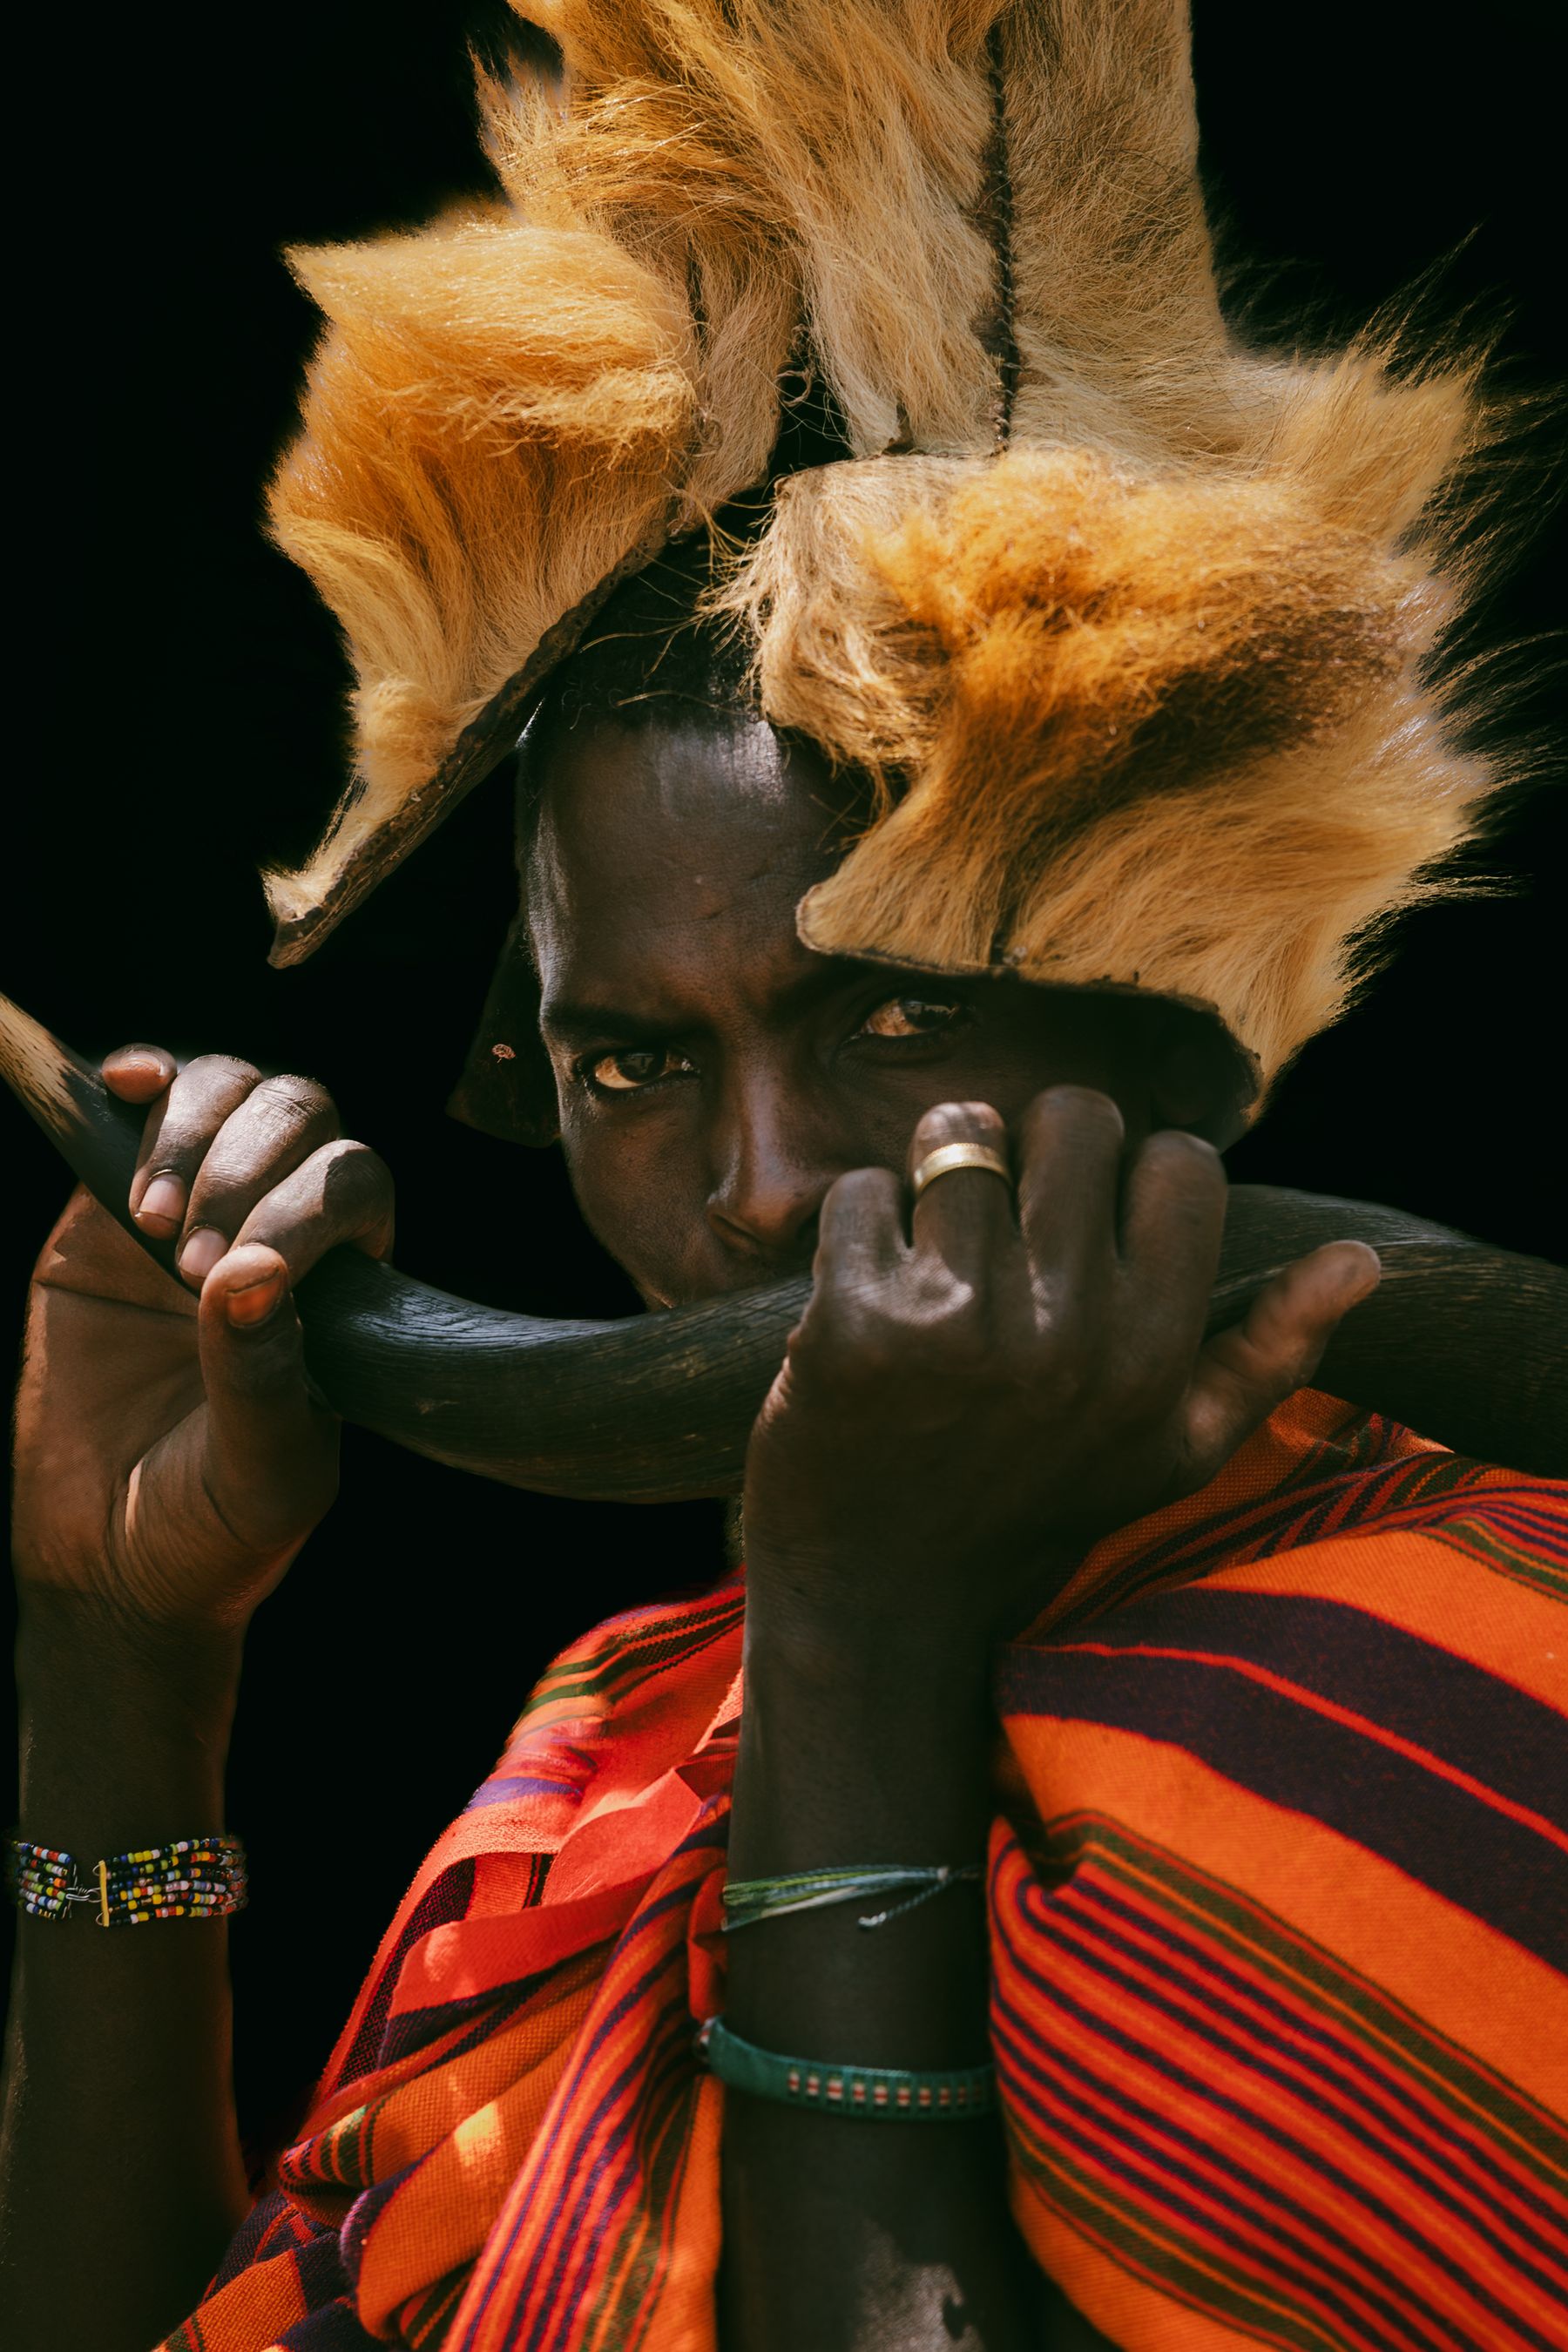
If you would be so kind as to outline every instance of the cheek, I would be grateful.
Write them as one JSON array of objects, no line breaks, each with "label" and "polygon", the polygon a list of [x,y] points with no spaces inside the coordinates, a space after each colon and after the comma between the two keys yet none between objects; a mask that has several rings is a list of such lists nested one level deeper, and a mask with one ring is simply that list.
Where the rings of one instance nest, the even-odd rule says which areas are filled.
[{"label": "cheek", "polygon": [[1096,1040],[1061,1033],[1026,1017],[991,1024],[966,1039],[947,1076],[963,1081],[963,1091],[991,1103],[1006,1120],[1016,1118],[1040,1092],[1060,1084],[1085,1087],[1120,1097],[1123,1090],[1121,1066]]},{"label": "cheek", "polygon": [[1040,1089],[1063,1076],[1077,1077],[1078,1072],[1054,1071],[1016,1040],[989,1036],[980,1031],[962,1036],[936,1061],[878,1072],[874,1087],[867,1087],[867,1108],[875,1104],[879,1149],[871,1155],[889,1166],[900,1166],[915,1125],[925,1111],[947,1102],[972,1100],[989,1104],[1007,1121],[1016,1118]]},{"label": "cheek", "polygon": [[1037,1096],[1051,1087],[1068,1084],[1110,1094],[1121,1108],[1131,1139],[1137,1140],[1147,1128],[1140,1088],[1127,1084],[1119,1065],[1090,1041],[1031,1034],[1032,1024],[995,1023],[965,1034],[937,1063],[878,1072],[858,1106],[861,1160],[903,1172],[915,1127],[923,1113],[945,1102],[970,1101],[988,1104],[1012,1129]]},{"label": "cheek", "polygon": [[655,1138],[647,1118],[621,1122],[568,1111],[563,1120],[562,1141],[571,1183],[581,1212],[595,1236],[639,1286],[664,1295],[675,1289],[701,1215],[701,1189],[695,1165],[674,1134]]}]

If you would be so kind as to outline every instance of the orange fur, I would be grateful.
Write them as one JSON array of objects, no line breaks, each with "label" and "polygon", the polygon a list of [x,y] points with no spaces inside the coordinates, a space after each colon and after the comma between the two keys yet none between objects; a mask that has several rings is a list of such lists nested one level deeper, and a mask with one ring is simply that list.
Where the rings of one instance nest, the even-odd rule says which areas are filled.
[{"label": "orange fur", "polygon": [[[1198,183],[1184,0],[513,0],[562,44],[563,80],[480,81],[497,198],[416,234],[295,258],[331,325],[311,373],[303,434],[273,487],[273,527],[340,615],[356,670],[356,779],[312,860],[268,887],[285,924],[319,909],[348,867],[375,864],[393,819],[552,626],[648,536],[693,527],[763,474],[778,421],[778,372],[800,331],[847,417],[854,458],[784,484],[763,537],[736,554],[714,602],[751,640],[763,709],[875,782],[878,818],[800,916],[811,945],[949,969],[1148,987],[1213,1009],[1268,1079],[1337,1010],[1384,919],[1419,895],[1469,830],[1491,779],[1451,743],[1428,659],[1463,580],[1437,530],[1486,425],[1468,368],[1407,369],[1370,345],[1321,362],[1258,354],[1223,319]],[[1005,285],[1017,367],[1005,376],[992,327]],[[1012,388],[1012,446],[998,454],[997,417]],[[1000,138],[1007,203],[987,194]]]},{"label": "orange fur", "polygon": [[1324,503],[1290,468],[1141,471],[1080,448],[1016,452],[985,465],[900,459],[828,468],[784,486],[776,528],[743,562],[718,599],[756,638],[763,709],[879,785],[879,822],[801,908],[802,935],[812,947],[967,973],[1005,968],[1039,982],[1135,984],[1213,1008],[1268,1077],[1343,1005],[1365,927],[1419,895],[1426,870],[1466,837],[1485,778],[1449,745],[1420,674],[1447,602],[1418,558]]}]

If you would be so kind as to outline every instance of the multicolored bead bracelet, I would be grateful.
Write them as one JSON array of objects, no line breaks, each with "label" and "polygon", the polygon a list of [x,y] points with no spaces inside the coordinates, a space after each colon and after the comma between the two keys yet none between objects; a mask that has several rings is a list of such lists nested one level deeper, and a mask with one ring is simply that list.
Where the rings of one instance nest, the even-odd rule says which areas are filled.
[{"label": "multicolored bead bracelet", "polygon": [[876,1865],[850,1866],[728,1884],[721,1892],[726,1933],[765,1919],[912,1889],[907,1899],[858,1919],[861,1928],[873,1929],[917,1907],[953,1885],[983,1880],[985,1866],[979,1863],[963,1865]]},{"label": "multicolored bead bracelet", "polygon": [[108,1928],[175,1919],[226,1916],[243,1908],[248,1896],[245,1849],[236,1837],[216,1836],[177,1841],[100,1860],[84,1877],[72,1855],[15,1836],[7,1842],[7,1880],[16,1904],[28,1915],[46,1919],[65,1918],[77,1905],[91,1905],[95,1924]]},{"label": "multicolored bead bracelet", "polygon": [[713,2074],[731,2087],[788,2105],[855,2119],[950,2121],[977,2119],[994,2111],[997,2103],[995,2065],[989,2063],[964,2069],[935,2070],[896,2069],[801,2059],[764,2051],[736,2035],[716,2016],[706,2021],[697,2043]]}]

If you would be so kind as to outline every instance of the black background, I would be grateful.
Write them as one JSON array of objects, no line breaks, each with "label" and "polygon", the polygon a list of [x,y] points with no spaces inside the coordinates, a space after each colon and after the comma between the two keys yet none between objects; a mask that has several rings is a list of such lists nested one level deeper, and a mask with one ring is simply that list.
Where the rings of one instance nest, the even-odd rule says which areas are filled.
[{"label": "black background", "polygon": [[[342,659],[312,594],[258,535],[258,488],[289,421],[311,321],[278,248],[410,222],[479,182],[465,48],[500,20],[469,0],[278,0],[263,12],[167,5],[50,53],[23,87],[43,154],[10,246],[13,503],[26,541],[12,551],[14,773],[5,821],[3,987],[84,1049],[139,1035],[319,1073],[400,1179],[399,1263],[449,1289],[542,1312],[621,1313],[634,1302],[577,1224],[556,1155],[522,1154],[442,1118],[510,905],[507,793],[484,792],[302,971],[270,973],[256,864],[301,853],[334,795],[341,761]],[[555,1503],[465,1480],[349,1431],[342,1501],[253,1627],[229,1813],[253,1849],[254,1906],[235,1930],[241,2105],[263,2131],[318,2068],[378,1935],[421,1853],[484,1772],[551,1649],[612,1609],[717,1564],[714,1507],[640,1511]],[[1260,316],[1344,330],[1441,261],[1439,309],[1491,321],[1507,380],[1531,394],[1563,381],[1559,12],[1554,5],[1327,0],[1288,16],[1247,0],[1195,0],[1196,58],[1206,165]],[[1233,1172],[1405,1204],[1521,1250],[1567,1256],[1561,1152],[1563,815],[1550,786],[1553,683],[1539,662],[1518,719],[1545,738],[1542,783],[1518,801],[1479,861],[1510,894],[1411,919],[1397,963],[1341,1028],[1304,1055]],[[0,1318],[15,1333],[32,1256],[63,1194],[58,1165],[20,1118],[2,1113],[6,1175]],[[1562,625],[1561,557],[1541,531],[1484,613],[1484,643],[1512,644]],[[1539,441],[1525,505],[1545,502],[1551,435]]]}]

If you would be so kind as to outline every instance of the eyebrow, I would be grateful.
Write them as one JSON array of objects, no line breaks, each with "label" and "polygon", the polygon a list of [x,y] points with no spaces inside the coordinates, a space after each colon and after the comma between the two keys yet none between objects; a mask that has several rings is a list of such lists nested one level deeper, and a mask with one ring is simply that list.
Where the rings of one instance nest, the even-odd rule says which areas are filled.
[{"label": "eyebrow", "polygon": [[654,1018],[609,1004],[565,1001],[558,1003],[546,1002],[541,1008],[541,1028],[568,1043],[580,1043],[604,1035],[650,1039],[668,1034],[671,1029],[682,1025],[678,1020]]}]

